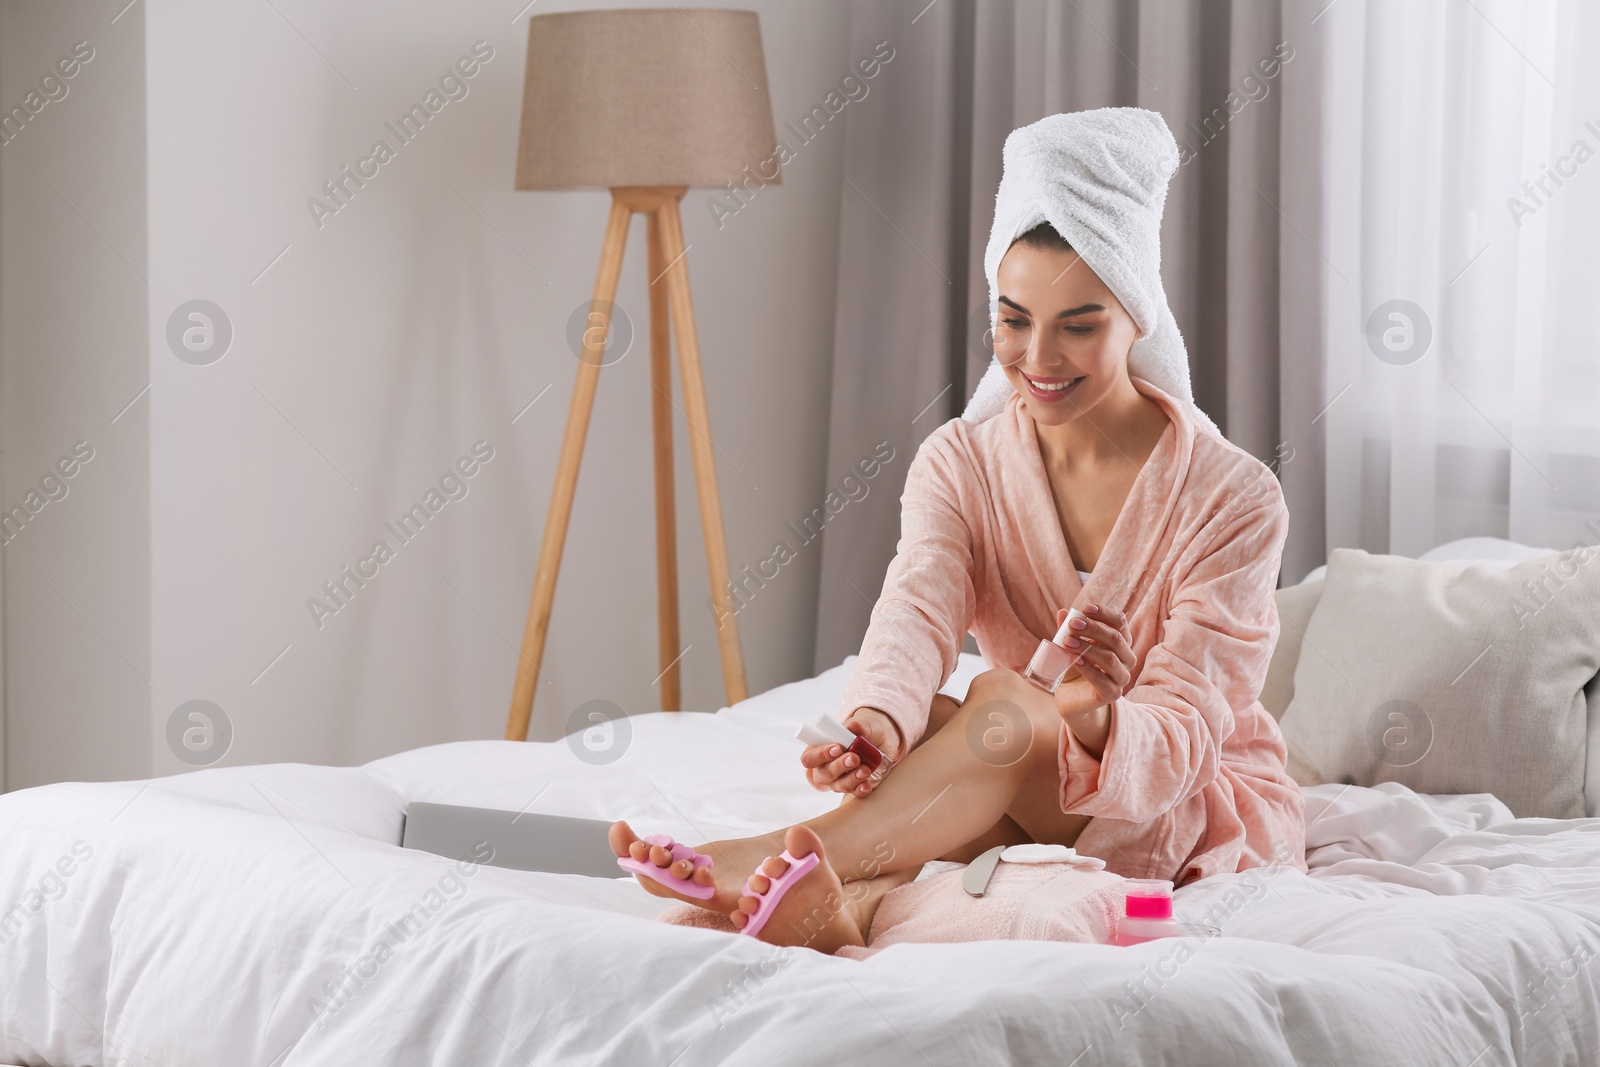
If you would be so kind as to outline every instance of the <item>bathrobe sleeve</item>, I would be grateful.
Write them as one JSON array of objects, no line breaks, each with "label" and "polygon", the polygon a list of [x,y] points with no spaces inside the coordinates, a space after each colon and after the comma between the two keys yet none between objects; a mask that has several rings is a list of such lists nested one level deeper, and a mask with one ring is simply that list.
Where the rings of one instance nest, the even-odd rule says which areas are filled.
[{"label": "bathrobe sleeve", "polygon": [[1192,562],[1178,582],[1157,644],[1151,647],[1129,689],[1115,701],[1102,757],[1095,759],[1068,727],[1061,730],[1062,811],[1139,822],[1151,821],[1197,794],[1218,776],[1222,747],[1234,730],[1236,716],[1258,701],[1279,629],[1275,590],[1289,518],[1277,480],[1269,475],[1265,502],[1238,507],[1239,496],[1193,538]]},{"label": "bathrobe sleeve", "polygon": [[976,612],[974,535],[965,515],[982,513],[961,507],[961,492],[973,493],[975,481],[958,445],[945,432],[935,431],[919,448],[910,467],[901,500],[901,535],[841,704],[841,720],[859,707],[880,708],[897,724],[908,752],[926,730],[931,700],[956,668],[963,639]]}]

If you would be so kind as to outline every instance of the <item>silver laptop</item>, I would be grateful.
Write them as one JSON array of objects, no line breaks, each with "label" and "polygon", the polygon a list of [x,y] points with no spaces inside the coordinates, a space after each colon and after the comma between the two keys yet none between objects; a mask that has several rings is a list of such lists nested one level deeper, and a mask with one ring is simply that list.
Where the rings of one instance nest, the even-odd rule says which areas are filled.
[{"label": "silver laptop", "polygon": [[484,862],[489,865],[520,870],[579,874],[611,878],[624,876],[606,839],[610,823],[602,820],[419,802],[407,805],[401,847],[423,850],[453,859],[478,861],[477,857],[487,852],[479,844],[486,841],[493,852]]}]

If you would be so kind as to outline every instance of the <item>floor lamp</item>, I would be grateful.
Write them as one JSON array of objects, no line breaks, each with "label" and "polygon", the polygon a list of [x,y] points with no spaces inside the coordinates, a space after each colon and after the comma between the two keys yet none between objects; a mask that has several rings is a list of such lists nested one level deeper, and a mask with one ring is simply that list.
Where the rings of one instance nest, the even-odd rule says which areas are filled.
[{"label": "floor lamp", "polygon": [[777,184],[776,145],[757,14],[736,10],[667,8],[556,13],[531,18],[515,186],[520,190],[607,188],[613,195],[546,524],[508,718],[506,739],[526,741],[559,569],[632,214],[646,214],[657,546],[661,709],[680,710],[679,647],[673,473],[670,332],[675,330],[727,700],[731,704],[748,696],[730,588],[725,541],[679,207],[688,188],[747,181],[764,164],[772,168],[757,183]]}]

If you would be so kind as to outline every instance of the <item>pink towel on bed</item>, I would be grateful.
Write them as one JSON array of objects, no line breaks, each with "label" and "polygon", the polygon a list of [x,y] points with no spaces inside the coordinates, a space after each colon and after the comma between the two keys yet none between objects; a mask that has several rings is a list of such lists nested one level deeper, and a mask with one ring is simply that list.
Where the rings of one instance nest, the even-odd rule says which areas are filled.
[{"label": "pink towel on bed", "polygon": [[914,744],[926,728],[931,698],[955,670],[964,634],[971,631],[987,664],[1022,671],[1040,640],[1053,635],[1057,609],[1104,602],[1125,610],[1135,663],[1132,686],[1113,705],[1108,742],[1098,760],[1063,725],[1058,759],[1063,812],[1094,817],[1074,846],[1124,877],[1171,878],[1181,885],[1196,878],[1271,864],[1304,867],[1304,797],[1286,769],[1286,747],[1277,723],[1258,701],[1280,625],[1274,595],[1289,518],[1279,480],[1265,463],[1196,423],[1177,400],[1136,376],[1133,386],[1162,405],[1171,422],[1141,469],[1086,585],[1068,551],[1031,418],[1014,390],[1001,414],[977,424],[954,418],[926,437],[912,462],[902,497],[902,534],[841,704],[841,715],[863,705],[883,709]]},{"label": "pink towel on bed", "polygon": [[[996,867],[983,897],[972,897],[961,887],[964,865],[902,885],[885,894],[875,913],[865,947],[842,947],[836,955],[862,960],[896,943],[947,943],[990,940],[1045,940],[1107,944],[1125,904],[1125,879],[1111,873],[1060,863],[999,863]],[[736,929],[724,914],[687,904],[675,904],[656,917],[658,921],[737,933]]]}]

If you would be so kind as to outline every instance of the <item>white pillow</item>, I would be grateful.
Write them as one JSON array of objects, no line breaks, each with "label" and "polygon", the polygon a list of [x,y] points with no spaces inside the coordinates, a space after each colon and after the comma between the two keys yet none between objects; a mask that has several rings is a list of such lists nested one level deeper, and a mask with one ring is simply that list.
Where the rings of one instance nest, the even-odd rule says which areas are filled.
[{"label": "white pillow", "polygon": [[[1416,558],[1427,561],[1458,562],[1463,566],[1485,565],[1508,569],[1522,562],[1562,550],[1537,547],[1493,537],[1469,537],[1446,543],[1429,550]],[[1586,763],[1584,787],[1584,806],[1587,817],[1600,817],[1600,674],[1585,687],[1587,702],[1586,738]],[[1328,568],[1325,564],[1311,570],[1299,584],[1305,584],[1324,577]]]},{"label": "white pillow", "polygon": [[1600,566],[1584,566],[1599,553],[1584,547],[1535,557],[1512,566],[1464,566],[1462,561],[1421,560],[1348,548],[1333,548],[1320,597],[1305,628],[1304,645],[1318,654],[1300,656],[1293,681],[1293,695],[1279,723],[1289,750],[1289,773],[1302,785],[1341,781],[1366,786],[1395,780],[1421,793],[1492,792],[1519,817],[1580,818],[1586,815],[1587,687],[1600,671]]},{"label": "white pillow", "polygon": [[[1425,561],[1460,561],[1464,566],[1483,564],[1508,568],[1526,560],[1563,550],[1536,547],[1492,537],[1469,537],[1446,543],[1429,550],[1416,558]],[[1303,578],[1301,584],[1323,577],[1328,567],[1324,564],[1314,569]]]},{"label": "white pillow", "polygon": [[1587,763],[1585,781],[1585,803],[1586,815],[1592,818],[1600,816],[1600,675],[1587,686]]}]

